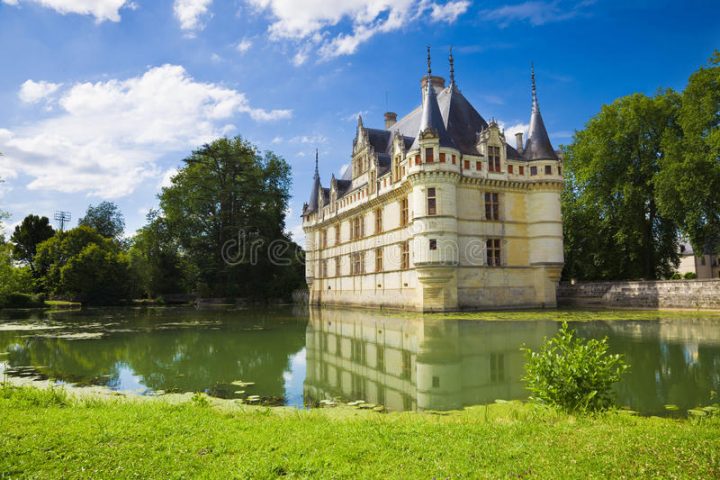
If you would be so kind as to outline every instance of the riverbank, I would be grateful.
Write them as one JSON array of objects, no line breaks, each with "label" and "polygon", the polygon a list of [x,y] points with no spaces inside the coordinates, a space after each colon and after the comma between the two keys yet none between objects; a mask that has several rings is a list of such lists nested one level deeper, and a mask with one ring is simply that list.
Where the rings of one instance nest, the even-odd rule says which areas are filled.
[{"label": "riverbank", "polygon": [[441,414],[423,413],[385,414],[345,407],[307,411],[240,406],[199,397],[185,401],[114,399],[72,395],[61,390],[0,386],[0,477],[67,478],[189,478],[274,478],[280,476],[307,478],[653,478],[717,478],[720,474],[720,419],[709,417],[694,421],[636,417],[618,413],[591,418],[576,418],[530,405],[518,403],[496,404]]}]

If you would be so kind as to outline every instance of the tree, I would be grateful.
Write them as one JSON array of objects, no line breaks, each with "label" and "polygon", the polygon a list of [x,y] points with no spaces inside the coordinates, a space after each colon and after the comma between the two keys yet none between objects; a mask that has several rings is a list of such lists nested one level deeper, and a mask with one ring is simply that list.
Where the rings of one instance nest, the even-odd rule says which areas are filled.
[{"label": "tree", "polygon": [[132,284],[127,257],[121,251],[117,241],[107,238],[88,226],[80,226],[65,232],[60,232],[37,247],[36,263],[42,286],[47,293],[77,299],[84,303],[95,304],[114,303],[130,295]]},{"label": "tree", "polygon": [[655,279],[670,276],[678,263],[678,226],[672,217],[661,214],[657,206],[655,185],[665,153],[662,140],[669,135],[676,135],[678,130],[676,120],[681,98],[674,91],[665,91],[651,98],[640,94],[636,94],[621,98],[602,108],[600,113],[590,120],[585,129],[576,133],[573,142],[565,151],[566,186],[562,196],[566,257],[565,278],[603,280],[634,279]]},{"label": "tree", "polygon": [[104,201],[95,206],[90,205],[87,210],[85,216],[79,219],[79,226],[87,226],[92,228],[105,237],[109,238],[120,239],[124,231],[125,225],[124,217],[115,203]]},{"label": "tree", "polygon": [[682,96],[678,119],[680,131],[668,136],[665,143],[668,154],[661,160],[662,170],[658,176],[658,206],[663,214],[677,219],[683,231],[689,238],[696,252],[710,253],[711,251],[720,252],[720,51],[716,50],[709,64],[692,74]]},{"label": "tree", "polygon": [[147,216],[148,224],[139,230],[134,237],[129,252],[129,256],[131,267],[138,281],[141,293],[151,298],[166,294],[185,293],[189,290],[187,278],[193,276],[189,274],[190,267],[180,254],[178,244],[168,230],[167,221],[154,209]]},{"label": "tree", "polygon": [[36,272],[34,261],[38,245],[52,237],[55,233],[47,217],[40,217],[32,214],[25,217],[20,225],[16,226],[10,240],[14,244],[13,251],[15,258],[19,261],[29,266],[29,267],[34,276]]},{"label": "tree", "polygon": [[32,278],[28,268],[15,265],[12,255],[12,246],[8,244],[0,244],[0,307],[4,304],[9,295],[21,293],[32,293]]},{"label": "tree", "polygon": [[286,281],[288,277],[296,275],[297,263],[291,264],[295,246],[285,234],[285,213],[288,205],[290,181],[290,167],[284,160],[271,152],[259,155],[255,146],[240,137],[231,139],[222,138],[193,152],[167,188],[160,195],[160,207],[170,235],[177,240],[179,249],[191,268],[196,288],[201,295],[257,297],[262,298],[286,296],[290,294],[291,282]]}]

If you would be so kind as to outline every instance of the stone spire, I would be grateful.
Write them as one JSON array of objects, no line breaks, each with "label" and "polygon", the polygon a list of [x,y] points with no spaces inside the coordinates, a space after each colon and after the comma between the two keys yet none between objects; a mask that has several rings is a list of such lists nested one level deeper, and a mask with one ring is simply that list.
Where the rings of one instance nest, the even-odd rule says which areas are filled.
[{"label": "stone spire", "polygon": [[314,179],[309,201],[305,213],[311,213],[317,211],[318,207],[318,193],[321,187],[319,171],[319,158],[318,149],[316,149],[315,162],[315,168]]},{"label": "stone spire", "polygon": [[423,100],[420,127],[417,136],[411,148],[418,148],[420,139],[422,135],[429,131],[439,138],[441,146],[455,147],[454,143],[448,133],[443,120],[436,94],[431,82],[432,74],[431,66],[430,47],[427,47],[427,79]]},{"label": "stone spire", "polygon": [[454,69],[454,59],[452,51],[452,45],[450,48],[449,55],[450,77],[450,85],[451,89],[455,89],[456,87]]},{"label": "stone spire", "polygon": [[523,158],[527,160],[541,160],[546,159],[555,160],[559,159],[551,143],[540,112],[537,94],[534,66],[535,65],[531,64],[532,105],[530,123],[528,131],[528,137],[523,152]]}]

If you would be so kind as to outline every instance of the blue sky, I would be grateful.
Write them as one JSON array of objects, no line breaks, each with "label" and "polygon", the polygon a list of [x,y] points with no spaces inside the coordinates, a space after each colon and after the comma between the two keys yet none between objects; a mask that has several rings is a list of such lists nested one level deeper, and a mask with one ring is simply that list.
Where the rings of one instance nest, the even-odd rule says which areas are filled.
[{"label": "blue sky", "polygon": [[447,77],[447,50],[454,46],[457,84],[483,116],[501,121],[509,132],[523,128],[530,115],[529,64],[535,61],[541,110],[554,145],[562,144],[606,103],[632,92],[652,93],[663,86],[682,90],[690,73],[706,62],[714,48],[720,48],[720,4],[717,0],[672,2],[663,0],[583,1],[546,0],[485,2],[464,0],[137,0],[0,0],[0,153],[0,178],[0,208],[11,212],[10,227],[30,213],[52,216],[54,210],[70,210],[74,223],[88,205],[111,199],[121,207],[130,233],[144,224],[146,212],[157,205],[157,192],[192,149],[220,135],[242,134],[263,150],[274,150],[292,164],[294,181],[287,227],[299,236],[299,214],[311,182],[315,147],[320,150],[321,176],[325,183],[349,161],[357,114],[362,113],[366,126],[382,126],[386,109],[404,115],[420,102],[419,80],[425,69],[425,45],[433,46],[433,73]]}]

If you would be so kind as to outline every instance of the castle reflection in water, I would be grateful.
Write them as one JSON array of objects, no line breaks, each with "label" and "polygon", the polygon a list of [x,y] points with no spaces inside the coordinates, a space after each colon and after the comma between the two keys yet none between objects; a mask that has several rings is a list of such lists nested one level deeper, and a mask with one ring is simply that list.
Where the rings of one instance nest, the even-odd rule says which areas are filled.
[{"label": "castle reflection in water", "polygon": [[304,390],[306,405],[325,399],[359,400],[384,405],[390,410],[446,410],[493,402],[497,399],[525,399],[527,392],[521,379],[524,373],[524,356],[519,347],[523,345],[537,350],[544,338],[552,336],[559,326],[554,322],[486,322],[408,318],[364,311],[311,309],[306,336],[307,369]]}]

